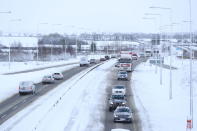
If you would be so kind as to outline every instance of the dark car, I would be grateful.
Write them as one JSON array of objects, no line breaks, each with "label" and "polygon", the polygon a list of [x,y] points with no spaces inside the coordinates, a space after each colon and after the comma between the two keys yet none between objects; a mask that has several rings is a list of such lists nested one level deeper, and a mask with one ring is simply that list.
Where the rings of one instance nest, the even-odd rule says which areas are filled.
[{"label": "dark car", "polygon": [[126,97],[124,95],[118,94],[112,94],[109,100],[109,111],[111,111],[115,110],[118,106],[122,106],[126,105]]},{"label": "dark car", "polygon": [[114,122],[126,122],[131,123],[132,121],[132,116],[133,118],[132,113],[132,112],[130,108],[125,106],[118,106],[114,112]]},{"label": "dark car", "polygon": [[128,75],[127,71],[119,71],[117,75],[117,80],[128,80]]},{"label": "dark car", "polygon": [[107,55],[106,57],[105,55],[105,59],[108,60],[111,58]]}]

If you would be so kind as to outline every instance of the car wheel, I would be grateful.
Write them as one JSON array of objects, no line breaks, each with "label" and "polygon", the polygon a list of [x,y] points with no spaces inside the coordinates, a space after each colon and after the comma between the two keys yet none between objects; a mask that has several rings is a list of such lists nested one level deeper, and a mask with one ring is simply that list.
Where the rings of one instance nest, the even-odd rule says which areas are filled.
[{"label": "car wheel", "polygon": [[20,93],[18,94],[21,96],[24,94]]},{"label": "car wheel", "polygon": [[114,119],[115,124],[116,123],[116,119]]},{"label": "car wheel", "polygon": [[109,109],[110,113],[112,110],[111,106]]}]

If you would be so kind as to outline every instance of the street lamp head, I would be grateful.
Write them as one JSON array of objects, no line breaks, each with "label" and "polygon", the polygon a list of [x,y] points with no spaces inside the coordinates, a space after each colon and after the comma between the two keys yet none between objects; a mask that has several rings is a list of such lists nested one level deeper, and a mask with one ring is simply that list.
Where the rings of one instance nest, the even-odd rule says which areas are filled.
[{"label": "street lamp head", "polygon": [[39,24],[46,25],[49,23],[43,22],[43,23],[39,23]]},{"label": "street lamp head", "polygon": [[145,19],[152,20],[156,18],[152,17],[144,17],[141,19]]},{"label": "street lamp head", "polygon": [[152,15],[156,16],[160,16],[160,14],[152,13],[146,13],[143,15],[148,15],[148,16]]},{"label": "street lamp head", "polygon": [[19,22],[23,20],[21,19],[12,19],[9,21],[14,22]]},{"label": "street lamp head", "polygon": [[5,14],[11,14],[13,12],[9,11],[0,11],[0,13]]},{"label": "street lamp head", "polygon": [[163,7],[155,6],[151,6],[148,8],[155,9],[162,9],[167,10],[171,10],[171,8]]},{"label": "street lamp head", "polygon": [[188,23],[193,22],[191,21],[185,20],[181,22]]}]

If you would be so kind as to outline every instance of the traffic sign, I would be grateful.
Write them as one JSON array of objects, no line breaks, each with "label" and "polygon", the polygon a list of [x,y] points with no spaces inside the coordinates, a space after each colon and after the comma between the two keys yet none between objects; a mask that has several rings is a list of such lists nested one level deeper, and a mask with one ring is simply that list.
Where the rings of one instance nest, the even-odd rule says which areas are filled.
[{"label": "traffic sign", "polygon": [[187,119],[187,129],[191,129],[192,127],[192,120],[191,119]]}]

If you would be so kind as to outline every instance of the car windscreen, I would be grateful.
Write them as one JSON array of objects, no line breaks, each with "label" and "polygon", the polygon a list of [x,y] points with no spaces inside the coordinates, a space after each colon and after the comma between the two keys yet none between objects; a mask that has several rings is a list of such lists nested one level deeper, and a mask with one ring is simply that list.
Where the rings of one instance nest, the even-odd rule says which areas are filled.
[{"label": "car windscreen", "polygon": [[127,72],[118,72],[121,74],[127,74]]},{"label": "car windscreen", "polygon": [[19,85],[26,86],[31,86],[32,84],[32,82],[21,82],[21,84]]},{"label": "car windscreen", "polygon": [[113,88],[118,89],[124,89],[124,86],[116,86]]},{"label": "car windscreen", "polygon": [[120,63],[131,63],[132,61],[132,59],[128,58],[121,58],[117,61]]},{"label": "car windscreen", "polygon": [[44,76],[44,78],[47,78],[45,79],[50,78],[51,78],[51,76]]},{"label": "car windscreen", "polygon": [[122,95],[112,95],[113,100],[114,99],[118,99],[123,100],[124,98],[124,96]]},{"label": "car windscreen", "polygon": [[118,108],[117,112],[129,112],[131,111],[127,108]]},{"label": "car windscreen", "polygon": [[81,61],[86,61],[88,59],[84,58],[81,58]]}]

